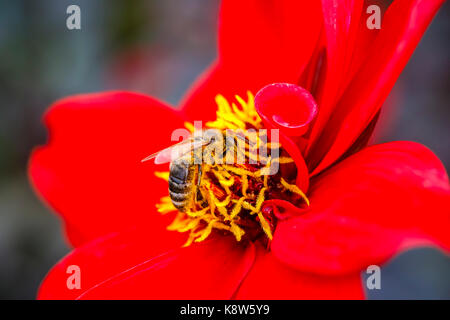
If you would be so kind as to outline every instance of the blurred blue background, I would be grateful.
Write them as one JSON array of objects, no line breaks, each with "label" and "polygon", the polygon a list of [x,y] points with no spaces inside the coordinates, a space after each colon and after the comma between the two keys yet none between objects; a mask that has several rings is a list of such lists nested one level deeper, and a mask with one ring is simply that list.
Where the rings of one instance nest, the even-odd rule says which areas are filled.
[{"label": "blurred blue background", "polygon": [[[40,203],[30,188],[26,175],[27,160],[32,147],[45,142],[46,133],[41,121],[42,114],[52,102],[64,96],[84,92],[92,92],[119,88],[147,93],[175,105],[198,74],[213,61],[216,54],[216,32],[218,0],[115,1],[111,0],[39,0],[0,0],[0,299],[34,299],[40,282],[53,264],[70,250],[64,242],[58,218]],[[439,156],[447,168],[450,168],[449,50],[450,28],[450,5],[446,3],[431,25],[388,99],[389,108],[382,112],[382,125],[376,133],[376,141],[411,140],[425,144]],[[369,298],[376,299],[415,298],[419,299],[438,298],[450,299],[450,259],[435,249],[417,249],[399,255],[382,267],[382,289],[368,291]],[[66,26],[66,9],[72,3],[81,7],[82,30],[68,30]]]}]

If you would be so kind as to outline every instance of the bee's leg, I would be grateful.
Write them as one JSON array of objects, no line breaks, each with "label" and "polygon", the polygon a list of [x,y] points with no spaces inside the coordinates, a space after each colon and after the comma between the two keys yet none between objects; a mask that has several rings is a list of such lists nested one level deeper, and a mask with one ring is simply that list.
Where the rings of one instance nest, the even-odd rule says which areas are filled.
[{"label": "bee's leg", "polygon": [[222,156],[223,158],[226,157],[227,151],[228,151],[228,147],[225,143],[225,147],[224,145]]},{"label": "bee's leg", "polygon": [[229,147],[227,143],[226,142],[223,149],[222,158],[222,163],[226,163],[226,162],[228,159],[227,154],[228,156],[229,148]]},{"label": "bee's leg", "polygon": [[202,165],[200,164],[196,165],[198,166],[198,177],[197,186],[201,186],[200,185],[202,174]]}]

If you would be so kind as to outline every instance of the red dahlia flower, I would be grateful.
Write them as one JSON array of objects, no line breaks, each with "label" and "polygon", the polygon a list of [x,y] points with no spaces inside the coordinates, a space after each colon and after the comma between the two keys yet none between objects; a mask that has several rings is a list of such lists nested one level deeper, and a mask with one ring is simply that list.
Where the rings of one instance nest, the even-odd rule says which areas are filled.
[{"label": "red dahlia flower", "polygon": [[[450,248],[449,225],[450,186],[444,167],[433,153],[421,145],[411,142],[395,142],[366,147],[383,102],[433,16],[443,1],[431,0],[395,0],[384,13],[381,30],[367,30],[364,1],[289,1],[225,0],[221,8],[219,35],[219,57],[183,102],[179,111],[144,95],[124,92],[112,92],[74,96],[56,102],[44,117],[51,136],[46,146],[36,148],[31,157],[29,171],[35,190],[64,219],[67,235],[75,249],[53,268],[42,283],[38,298],[202,298],[207,299],[250,298],[364,298],[359,272],[372,264],[381,264],[401,250],[424,245],[436,245],[446,250]],[[239,220],[196,220],[188,214],[177,218],[176,231],[191,230],[187,233],[166,230],[174,214],[161,215],[155,207],[167,212],[167,203],[159,203],[167,194],[167,182],[154,176],[162,167],[139,161],[150,153],[171,145],[170,137],[173,129],[182,127],[186,121],[214,119],[216,97],[220,108],[217,121],[245,127],[254,120],[262,128],[278,128],[284,154],[295,162],[294,176],[290,178],[283,171],[274,183],[228,171],[230,183],[230,203],[223,203],[226,195],[212,204],[222,203],[222,211],[209,207],[208,218],[231,214],[237,202],[241,203]],[[78,265],[81,271],[81,289],[67,288],[67,267]],[[250,197],[240,200],[245,188],[259,191],[261,198]],[[220,181],[210,191],[227,189]],[[241,123],[228,114],[241,115]],[[193,244],[183,247],[189,237]],[[242,233],[253,236],[239,238]],[[198,224],[190,229],[188,223]]]}]

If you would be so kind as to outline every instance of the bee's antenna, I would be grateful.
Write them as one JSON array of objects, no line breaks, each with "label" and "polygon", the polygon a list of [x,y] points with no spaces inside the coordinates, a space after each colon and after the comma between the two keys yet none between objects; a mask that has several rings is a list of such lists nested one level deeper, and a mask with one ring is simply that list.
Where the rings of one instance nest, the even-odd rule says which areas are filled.
[{"label": "bee's antenna", "polygon": [[243,141],[247,143],[252,147],[257,143],[254,142],[249,140],[247,137],[239,135],[240,134],[235,134],[235,137],[238,138]]}]

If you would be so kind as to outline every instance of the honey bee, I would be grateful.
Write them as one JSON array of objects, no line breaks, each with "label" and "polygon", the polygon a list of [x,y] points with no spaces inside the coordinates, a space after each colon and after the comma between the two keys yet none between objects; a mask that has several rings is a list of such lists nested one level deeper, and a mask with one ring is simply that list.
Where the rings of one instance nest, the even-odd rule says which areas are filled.
[{"label": "honey bee", "polygon": [[170,162],[170,169],[168,182],[169,196],[174,206],[180,211],[185,212],[193,200],[197,195],[193,195],[195,183],[199,187],[202,174],[202,164],[214,162],[214,158],[210,156],[214,149],[216,153],[224,154],[224,139],[222,131],[214,131],[208,130],[203,132],[200,136],[191,137],[186,140],[148,156],[142,162],[150,160],[154,158],[156,164],[161,164]]},{"label": "honey bee", "polygon": [[[155,164],[161,164],[170,162],[170,166],[168,183],[169,195],[174,206],[181,212],[185,212],[192,202],[198,195],[194,193],[195,185],[199,186],[201,181],[203,164],[213,164],[217,158],[213,155],[217,155],[221,160],[229,148],[227,147],[229,139],[226,139],[223,132],[218,130],[206,130],[199,136],[193,137],[155,153],[142,160],[142,162],[154,159]],[[233,137],[241,140],[253,146],[253,143],[241,135],[233,133]]]}]

